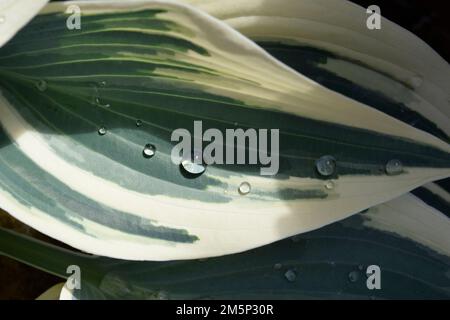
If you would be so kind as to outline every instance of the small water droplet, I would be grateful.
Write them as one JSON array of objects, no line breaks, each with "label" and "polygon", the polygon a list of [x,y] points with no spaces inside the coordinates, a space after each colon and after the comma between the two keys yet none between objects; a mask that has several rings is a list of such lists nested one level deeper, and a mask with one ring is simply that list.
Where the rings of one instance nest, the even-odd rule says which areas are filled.
[{"label": "small water droplet", "polygon": [[101,81],[98,83],[99,87],[106,87],[106,83],[107,85],[106,81]]},{"label": "small water droplet", "polygon": [[98,129],[98,134],[101,135],[105,135],[107,131],[107,129],[103,126]]},{"label": "small water droplet", "polygon": [[251,189],[251,185],[247,182],[242,182],[239,187],[238,190],[241,195],[246,195],[250,193]]},{"label": "small water droplet", "polygon": [[353,271],[349,273],[348,277],[351,283],[352,282],[357,282],[360,278],[360,273],[357,271]]},{"label": "small water droplet", "polygon": [[276,270],[280,270],[282,268],[282,264],[281,263],[277,263],[274,265],[274,269]]},{"label": "small water droplet", "polygon": [[324,156],[322,157],[316,161],[316,168],[319,174],[323,176],[330,176],[334,174],[336,167],[336,161],[334,157],[330,156]]},{"label": "small water droplet", "polygon": [[335,185],[335,183],[333,181],[329,180],[330,181],[326,181],[325,184],[325,188],[329,190],[330,190],[334,189]]},{"label": "small water droplet", "polygon": [[403,171],[403,166],[401,161],[396,159],[392,159],[394,160],[390,160],[386,165],[386,173],[389,175],[397,175],[402,173]]},{"label": "small water droplet", "polygon": [[101,107],[108,108],[110,107],[110,104],[107,104],[109,103],[103,104],[100,99],[101,98],[96,97],[95,100],[95,104]]},{"label": "small water droplet", "polygon": [[290,282],[294,282],[296,280],[297,276],[296,272],[293,270],[290,270],[286,271],[284,275],[286,279]]},{"label": "small water droplet", "polygon": [[423,78],[419,75],[415,75],[417,76],[413,76],[410,80],[410,84],[415,88],[419,88],[422,84],[423,82]]},{"label": "small water droplet", "polygon": [[141,127],[142,125],[142,121],[140,120],[136,120],[136,125],[137,127]]},{"label": "small water droplet", "polygon": [[159,291],[161,292],[158,292],[157,297],[158,300],[169,300],[169,296],[167,292],[163,291]]},{"label": "small water droplet", "polygon": [[4,23],[6,20],[5,16],[1,15],[0,16],[0,24]]},{"label": "small water droplet", "polygon": [[42,92],[44,92],[47,88],[47,82],[44,80],[39,80],[36,84],[37,89]]},{"label": "small water droplet", "polygon": [[154,145],[150,144],[146,144],[143,150],[143,154],[145,158],[150,158],[154,156],[156,151],[156,149]]}]

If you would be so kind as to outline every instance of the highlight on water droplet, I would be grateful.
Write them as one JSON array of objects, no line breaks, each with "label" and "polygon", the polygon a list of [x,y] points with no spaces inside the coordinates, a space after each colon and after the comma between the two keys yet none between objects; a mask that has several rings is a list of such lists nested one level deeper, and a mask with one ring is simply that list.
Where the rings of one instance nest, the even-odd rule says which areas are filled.
[{"label": "highlight on water droplet", "polygon": [[143,154],[145,158],[150,158],[154,156],[156,151],[156,147],[154,145],[150,144],[146,144],[143,150]]},{"label": "highlight on water droplet", "polygon": [[297,278],[297,273],[293,270],[287,270],[284,275],[286,279],[290,282],[294,282]]},{"label": "highlight on water droplet", "polygon": [[250,183],[246,182],[242,182],[239,187],[238,190],[241,195],[245,195],[249,194],[251,190],[251,186]]},{"label": "highlight on water droplet", "polygon": [[320,175],[325,176],[330,176],[334,174],[336,167],[336,161],[334,157],[327,155],[326,155],[317,160],[315,164],[317,170]]},{"label": "highlight on water droplet", "polygon": [[327,190],[331,190],[334,189],[335,185],[335,183],[333,181],[329,180],[330,181],[326,181],[324,185]]},{"label": "highlight on water droplet", "polygon": [[105,135],[107,131],[106,127],[103,126],[98,129],[98,134],[101,135]]},{"label": "highlight on water droplet", "polygon": [[143,123],[142,122],[142,121],[138,119],[138,121],[137,119],[135,123],[137,127],[141,127]]},{"label": "highlight on water droplet", "polygon": [[397,175],[402,173],[403,171],[403,165],[401,161],[397,159],[393,159],[388,162],[385,167],[386,173],[389,175]]},{"label": "highlight on water droplet", "polygon": [[44,80],[40,80],[36,82],[36,86],[38,90],[42,92],[46,90],[47,88],[47,82]]}]

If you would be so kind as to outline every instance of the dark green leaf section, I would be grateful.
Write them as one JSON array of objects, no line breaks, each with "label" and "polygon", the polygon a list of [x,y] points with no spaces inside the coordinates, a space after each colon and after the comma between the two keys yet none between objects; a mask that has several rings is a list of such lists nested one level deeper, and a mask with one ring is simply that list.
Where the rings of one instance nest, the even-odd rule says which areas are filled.
[{"label": "dark green leaf section", "polygon": [[[311,298],[328,299],[449,299],[450,295],[449,259],[406,239],[368,228],[363,225],[364,216],[358,215],[315,231],[240,254],[202,260],[166,262],[132,262],[96,257],[70,256],[53,247],[49,250],[46,244],[17,235],[19,241],[12,241],[10,234],[0,229],[0,253],[7,254],[16,252],[15,258],[45,269],[58,269],[51,257],[61,257],[62,261],[80,266],[84,273],[81,291],[75,291],[76,295],[85,298],[146,299],[307,299]],[[369,265],[378,265],[381,270],[381,290],[368,290],[366,270]],[[30,248],[27,252],[13,251],[15,246]],[[40,252],[45,252],[44,256],[36,257]],[[5,235],[11,239],[6,244]]]},{"label": "dark green leaf section", "polygon": [[328,88],[379,110],[406,123],[424,131],[428,132],[445,141],[450,143],[450,137],[431,121],[419,113],[408,108],[404,103],[400,103],[380,92],[369,89],[360,83],[355,83],[334,73],[321,68],[320,64],[325,64],[329,58],[336,59],[351,63],[378,73],[381,73],[359,62],[338,56],[328,51],[311,47],[296,45],[290,45],[279,43],[261,41],[257,43],[275,57],[292,68],[315,81]]},{"label": "dark green leaf section", "polygon": [[[203,201],[226,202],[230,200],[222,194],[204,191],[209,186],[226,187],[223,177],[260,174],[260,165],[216,165],[208,167],[206,173],[195,179],[186,179],[182,172],[171,163],[170,155],[174,142],[169,141],[172,131],[183,127],[193,133],[193,121],[203,120],[203,129],[216,128],[223,132],[237,127],[245,129],[251,128],[280,129],[280,173],[273,179],[286,179],[292,176],[321,178],[315,170],[315,161],[325,155],[333,155],[337,160],[336,177],[352,174],[367,175],[385,175],[385,164],[392,159],[399,159],[407,167],[425,167],[446,168],[450,166],[450,155],[438,149],[384,134],[300,117],[276,111],[276,101],[270,110],[224,95],[208,93],[207,87],[194,84],[195,77],[210,77],[215,80],[225,77],[235,80],[237,84],[243,80],[186,60],[186,55],[208,57],[207,50],[188,40],[190,28],[160,17],[161,10],[146,10],[121,14],[89,16],[84,17],[82,31],[65,29],[65,15],[49,15],[39,16],[0,51],[0,85],[21,115],[39,132],[53,136],[51,142],[69,138],[74,149],[81,145],[91,151],[81,155],[82,161],[65,153],[61,147],[51,145],[66,160],[84,169],[129,189],[150,194],[164,194],[176,197],[198,199]],[[321,196],[310,190],[294,193],[290,190],[276,190],[276,198],[297,199]],[[157,152],[151,160],[142,157],[142,150],[147,143],[155,144]],[[129,176],[129,170],[153,179],[151,183]],[[94,156],[104,156],[119,165],[113,169]],[[101,137],[97,130],[104,126],[108,132]],[[136,120],[142,121],[142,126],[136,127]],[[160,180],[169,183],[161,187]],[[177,76],[165,74],[176,71]]]},{"label": "dark green leaf section", "polygon": [[47,172],[41,169],[12,143],[4,132],[0,129],[0,144],[1,148],[0,157],[0,188],[15,196],[23,205],[43,211],[59,221],[72,226],[85,233],[88,232],[78,223],[73,219],[88,220],[125,233],[174,242],[187,243],[192,243],[199,239],[194,235],[190,235],[186,230],[170,228],[161,226],[155,226],[154,221],[139,217],[112,209],[82,195],[69,188]]}]

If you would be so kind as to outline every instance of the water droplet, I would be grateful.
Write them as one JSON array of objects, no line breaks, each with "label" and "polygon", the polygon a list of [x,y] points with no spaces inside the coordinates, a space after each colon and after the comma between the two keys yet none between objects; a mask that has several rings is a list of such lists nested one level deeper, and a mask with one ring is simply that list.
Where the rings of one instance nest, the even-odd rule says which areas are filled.
[{"label": "water droplet", "polygon": [[201,160],[201,151],[194,150],[191,155],[191,158],[182,160],[181,165],[182,168],[188,173],[192,175],[199,175],[203,173],[206,169],[206,165],[203,164]]},{"label": "water droplet", "polygon": [[413,76],[410,80],[410,84],[415,88],[419,88],[422,84],[423,82],[423,78],[419,75],[415,75],[417,76]]},{"label": "water droplet", "polygon": [[110,104],[107,104],[109,103],[103,104],[100,99],[101,98],[96,97],[95,100],[95,104],[101,107],[108,108],[110,107]]},{"label": "water droplet", "polygon": [[326,181],[325,184],[325,188],[329,190],[330,190],[334,189],[335,185],[335,183],[333,181],[329,180],[330,181]]},{"label": "water droplet", "polygon": [[297,276],[296,272],[293,270],[288,270],[284,275],[286,279],[290,282],[294,282],[296,280]]},{"label": "water droplet", "polygon": [[323,176],[331,176],[335,172],[336,166],[336,161],[334,157],[330,156],[324,156],[322,157],[316,161],[316,168],[319,174]]},{"label": "water droplet", "polygon": [[157,299],[160,300],[169,300],[169,296],[167,292],[163,291],[161,291],[157,293]]},{"label": "water droplet", "polygon": [[397,175],[402,173],[403,171],[403,166],[400,160],[394,159],[392,160],[390,160],[386,165],[386,173],[389,175]]},{"label": "water droplet", "polygon": [[6,19],[5,16],[1,15],[0,16],[0,24],[4,23]]},{"label": "water droplet", "polygon": [[106,83],[107,85],[106,81],[101,81],[98,83],[99,87],[106,87]]},{"label": "water droplet", "polygon": [[280,270],[282,268],[282,264],[281,263],[277,263],[274,265],[274,269],[276,270]]},{"label": "water droplet", "polygon": [[150,144],[146,144],[143,150],[143,154],[145,158],[150,158],[154,156],[156,151],[156,149],[154,145]]},{"label": "water droplet", "polygon": [[142,121],[140,120],[136,120],[136,125],[137,127],[141,127],[142,125]]},{"label": "water droplet", "polygon": [[251,185],[247,182],[242,182],[239,187],[238,190],[241,195],[248,195],[246,194],[250,193],[251,189]]},{"label": "water droplet", "polygon": [[105,135],[107,131],[107,129],[103,126],[98,129],[98,134],[101,135]]},{"label": "water droplet", "polygon": [[348,277],[351,282],[357,282],[360,278],[360,273],[357,271],[353,271],[349,273]]},{"label": "water droplet", "polygon": [[37,89],[42,92],[46,90],[47,88],[47,82],[44,80],[39,80],[36,84]]}]

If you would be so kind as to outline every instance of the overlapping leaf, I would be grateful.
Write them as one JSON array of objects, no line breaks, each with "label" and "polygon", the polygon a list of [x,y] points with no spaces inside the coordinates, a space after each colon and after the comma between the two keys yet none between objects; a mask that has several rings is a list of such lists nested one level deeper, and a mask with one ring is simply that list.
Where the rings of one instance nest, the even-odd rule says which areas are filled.
[{"label": "overlapping leaf", "polygon": [[[374,205],[394,198],[426,182],[448,176],[450,163],[448,143],[381,112],[325,88],[280,63],[240,34],[204,13],[183,5],[161,1],[94,2],[77,2],[83,11],[82,30],[68,30],[66,26],[65,4],[53,3],[0,51],[0,83],[3,93],[0,104],[2,130],[0,205],[16,217],[43,232],[82,250],[113,257],[152,260],[182,259],[219,255],[241,251],[331,223]],[[203,175],[192,180],[170,162],[171,132],[178,127],[192,129],[194,120],[202,120],[204,129],[249,128],[280,129],[280,166],[278,174],[272,177],[259,177],[259,166],[209,166]],[[315,161],[325,155],[335,156],[337,167],[330,183],[316,172]],[[395,176],[386,175],[386,164],[395,158],[405,165],[402,174]],[[156,146],[156,154],[151,160],[142,156],[143,147],[149,143]],[[251,184],[251,193],[245,196],[239,195],[238,188],[243,181]]]}]

